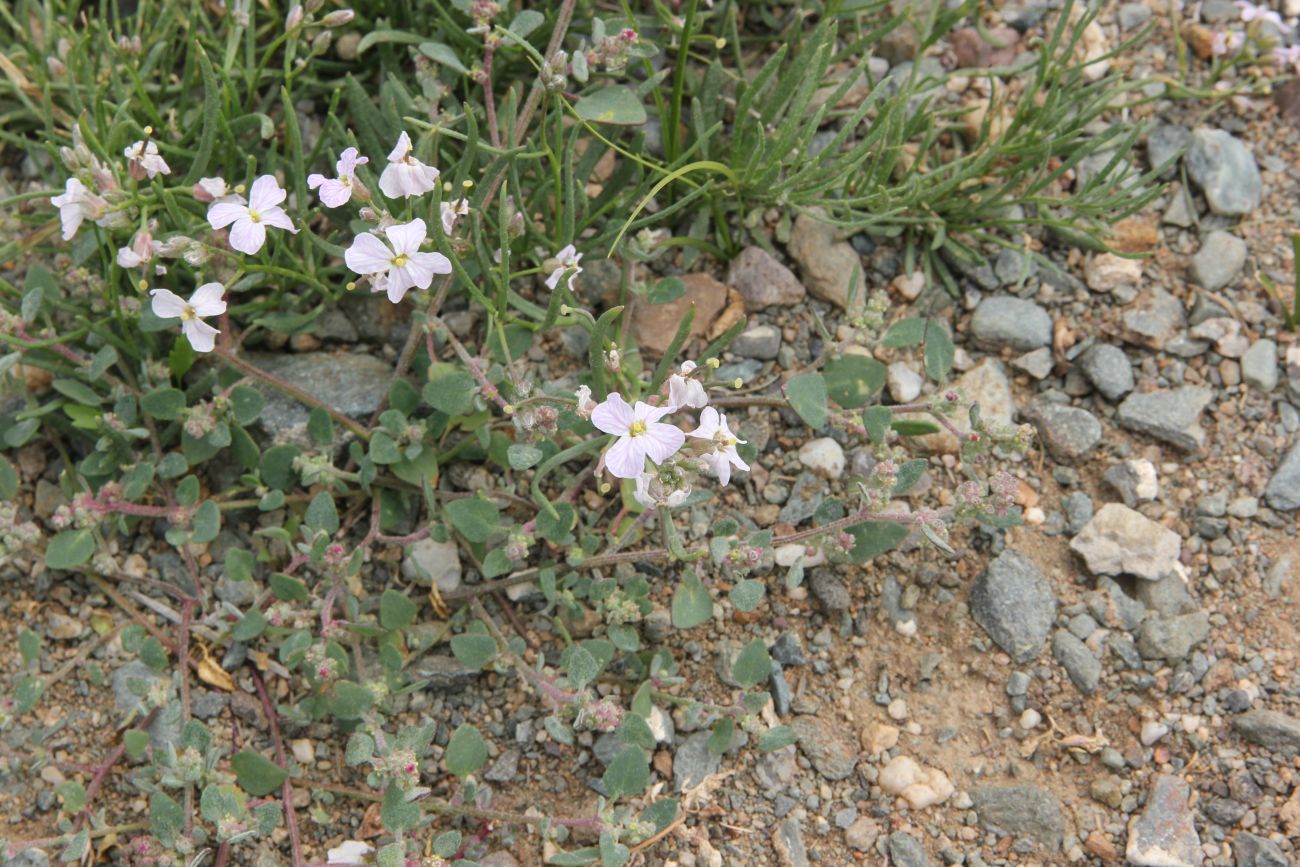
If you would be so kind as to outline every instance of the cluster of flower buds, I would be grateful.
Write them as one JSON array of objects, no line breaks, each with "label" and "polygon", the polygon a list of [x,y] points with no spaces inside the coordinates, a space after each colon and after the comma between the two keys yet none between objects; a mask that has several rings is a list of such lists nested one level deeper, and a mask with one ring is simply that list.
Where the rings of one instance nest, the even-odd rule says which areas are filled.
[{"label": "cluster of flower buds", "polygon": [[42,534],[39,527],[33,521],[19,521],[18,506],[12,502],[0,503],[0,560],[26,547],[32,546],[39,542]]},{"label": "cluster of flower buds", "polygon": [[602,602],[603,620],[608,625],[625,624],[639,622],[642,618],[641,608],[635,599],[628,594],[623,588],[613,590]]},{"label": "cluster of flower buds", "polygon": [[408,748],[392,749],[384,755],[374,757],[372,761],[374,771],[382,778],[393,783],[403,792],[409,792],[419,786],[420,778],[418,758],[413,750]]},{"label": "cluster of flower buds", "polygon": [[886,316],[891,306],[888,296],[883,292],[876,292],[867,298],[861,311],[849,319],[849,324],[858,330],[858,341],[866,343],[883,326]]},{"label": "cluster of flower buds", "polygon": [[602,732],[611,732],[618,728],[624,715],[623,708],[609,698],[602,698],[582,708],[574,725],[579,725],[585,722],[594,730]]}]

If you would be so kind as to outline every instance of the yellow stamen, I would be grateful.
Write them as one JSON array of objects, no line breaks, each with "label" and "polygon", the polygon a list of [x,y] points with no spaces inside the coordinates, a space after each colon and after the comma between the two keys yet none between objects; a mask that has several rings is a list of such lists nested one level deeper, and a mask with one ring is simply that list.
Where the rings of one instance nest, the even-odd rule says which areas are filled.
[{"label": "yellow stamen", "polygon": [[180,314],[181,321],[190,321],[196,319],[197,315],[195,309],[190,305],[186,304],[183,308]]},{"label": "yellow stamen", "polygon": [[391,260],[391,262],[394,267],[402,267],[409,262],[409,257],[404,253],[398,255]]},{"label": "yellow stamen", "polygon": [[252,222],[257,223],[261,222],[261,216],[257,211],[250,209],[248,213],[249,218]]},{"label": "yellow stamen", "polygon": [[638,436],[646,433],[647,429],[646,422],[639,420],[635,420],[631,425],[629,431],[629,436]]}]

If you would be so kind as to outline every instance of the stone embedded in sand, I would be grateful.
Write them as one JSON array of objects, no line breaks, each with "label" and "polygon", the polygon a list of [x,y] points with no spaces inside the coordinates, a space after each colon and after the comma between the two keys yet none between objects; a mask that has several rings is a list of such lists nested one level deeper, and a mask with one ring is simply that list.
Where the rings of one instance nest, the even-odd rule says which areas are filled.
[{"label": "stone embedded in sand", "polygon": [[878,783],[885,791],[903,798],[914,809],[922,809],[947,800],[955,790],[945,773],[937,769],[924,767],[908,757],[899,755],[892,760],[879,772]]},{"label": "stone embedded in sand", "polygon": [[1102,507],[1070,544],[1071,549],[1083,557],[1093,575],[1109,575],[1128,574],[1151,581],[1157,581],[1176,572],[1179,567],[1181,544],[1178,534],[1152,521],[1136,511],[1118,503],[1109,503]]}]

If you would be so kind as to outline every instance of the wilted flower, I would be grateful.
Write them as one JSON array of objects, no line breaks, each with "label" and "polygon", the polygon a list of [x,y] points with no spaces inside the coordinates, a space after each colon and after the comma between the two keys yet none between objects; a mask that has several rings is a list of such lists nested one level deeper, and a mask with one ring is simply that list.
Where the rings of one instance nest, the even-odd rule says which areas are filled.
[{"label": "wilted flower", "polygon": [[440,202],[441,222],[444,234],[451,235],[459,218],[469,214],[469,204],[467,198],[462,198],[453,202]]},{"label": "wilted flower", "polygon": [[218,177],[200,178],[193,188],[193,194],[196,200],[203,203],[210,203],[235,195],[233,191],[222,178]]},{"label": "wilted flower", "polygon": [[116,259],[117,263],[120,267],[128,269],[147,264],[151,260],[153,253],[153,239],[151,233],[147,230],[141,230],[134,235],[129,246],[119,248]]},{"label": "wilted flower", "polygon": [[215,202],[208,210],[208,221],[214,229],[221,229],[234,224],[230,231],[229,240],[231,248],[249,255],[257,253],[266,241],[266,225],[284,229],[296,234],[298,230],[293,225],[289,217],[279,205],[288,197],[273,175],[259,176],[254,182],[250,194],[249,204],[245,205],[241,199]]},{"label": "wilted flower", "polygon": [[355,147],[348,147],[341,153],[336,165],[337,179],[327,178],[317,172],[308,176],[307,183],[310,189],[320,188],[319,196],[322,203],[329,207],[338,207],[350,201],[356,179],[355,175],[356,167],[368,163],[368,158],[360,155]]},{"label": "wilted flower", "polygon": [[593,412],[598,405],[591,397],[591,391],[589,387],[585,385],[580,385],[576,391],[577,409],[577,414],[584,419],[590,418]]},{"label": "wilted flower", "polygon": [[64,194],[51,198],[51,204],[59,208],[63,240],[70,240],[75,234],[84,220],[89,219],[102,225],[106,218],[108,203],[101,197],[93,193],[76,177],[67,178]]},{"label": "wilted flower", "polygon": [[426,223],[418,218],[408,223],[389,226],[383,230],[391,246],[386,245],[374,234],[368,232],[359,235],[345,253],[345,262],[356,274],[371,275],[374,291],[386,291],[391,302],[399,303],[410,288],[428,289],[434,274],[450,274],[452,269],[450,261],[441,254],[420,252],[419,247],[426,237]]},{"label": "wilted flower", "polygon": [[374,851],[374,847],[364,841],[348,840],[337,847],[329,849],[327,855],[327,863],[331,865],[358,865],[364,863],[367,855]]},{"label": "wilted flower", "polygon": [[214,347],[214,339],[219,330],[203,322],[200,317],[215,316],[225,313],[227,306],[223,298],[225,287],[216,281],[199,286],[187,302],[168,289],[155,289],[151,291],[153,313],[161,318],[180,318],[182,322],[182,332],[196,352],[210,352]]},{"label": "wilted flower", "polygon": [[396,146],[388,156],[388,164],[382,172],[379,182],[380,190],[391,199],[422,195],[434,189],[439,173],[436,168],[425,165],[413,156],[413,145],[407,133],[402,131]]},{"label": "wilted flower", "polygon": [[146,178],[152,178],[159,174],[166,175],[170,174],[171,170],[159,152],[156,142],[140,140],[123,150],[128,162],[128,171],[131,177],[138,181]]},{"label": "wilted flower", "polygon": [[582,270],[579,264],[583,254],[577,253],[574,245],[570,244],[560,250],[554,257],[554,267],[546,282],[547,289],[555,290],[559,281],[566,271],[570,272],[567,283],[569,289],[574,291],[573,281]]},{"label": "wilted flower", "polygon": [[601,431],[619,436],[617,440],[605,453],[605,465],[618,478],[636,478],[643,470],[646,456],[659,465],[681,448],[685,436],[681,430],[673,425],[659,422],[660,418],[675,411],[675,406],[655,407],[640,401],[631,407],[618,392],[613,392],[592,411],[591,422]]},{"label": "wilted flower", "polygon": [[689,486],[684,487],[673,490],[667,490],[659,474],[651,472],[642,472],[637,476],[633,495],[635,500],[647,509],[652,509],[662,505],[671,508],[680,505],[689,495],[691,491]]},{"label": "wilted flower", "polygon": [[679,373],[671,375],[668,380],[669,394],[669,403],[678,407],[704,408],[708,402],[708,397],[703,385],[699,380],[689,377],[698,368],[695,363],[689,360],[682,363]]},{"label": "wilted flower", "polygon": [[721,484],[725,485],[729,483],[732,465],[741,470],[748,470],[750,466],[739,456],[735,445],[745,443],[737,439],[730,429],[725,416],[712,407],[705,407],[701,414],[699,427],[688,435],[692,437],[711,440],[715,450],[702,456]]}]

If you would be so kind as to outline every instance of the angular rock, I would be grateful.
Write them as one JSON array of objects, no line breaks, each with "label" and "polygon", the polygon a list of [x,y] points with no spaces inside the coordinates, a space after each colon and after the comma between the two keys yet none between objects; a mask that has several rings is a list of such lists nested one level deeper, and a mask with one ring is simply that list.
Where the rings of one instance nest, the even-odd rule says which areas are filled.
[{"label": "angular rock", "polygon": [[1052,642],[1053,656],[1066,671],[1075,687],[1085,695],[1094,692],[1100,680],[1102,671],[1100,662],[1097,658],[1079,638],[1067,631],[1058,630],[1053,637]]},{"label": "angular rock", "polygon": [[[358,419],[367,418],[377,409],[392,377],[392,369],[388,363],[371,355],[311,352],[295,354],[246,354],[245,360],[298,388],[347,416]],[[310,408],[268,386],[258,386],[266,400],[258,421],[274,441],[311,446],[307,431]]]},{"label": "angular rock", "polygon": [[1196,452],[1204,445],[1206,433],[1199,423],[1201,413],[1214,397],[1213,390],[1200,386],[1184,386],[1173,390],[1130,394],[1117,409],[1116,419],[1123,428],[1151,436],[1188,452]]},{"label": "angular rock", "polygon": [[846,732],[844,726],[827,721],[815,716],[805,715],[794,718],[791,724],[798,738],[799,747],[821,776],[832,782],[848,778],[855,770],[858,757],[858,746]]},{"label": "angular rock", "polygon": [[1031,838],[1054,852],[1059,849],[1064,831],[1064,821],[1060,802],[1055,796],[1045,790],[1033,785],[1013,785],[1009,786],[986,786],[977,788],[970,793],[981,826],[989,831]]},{"label": "angular rock", "polygon": [[690,735],[676,747],[673,758],[674,791],[683,792],[699,785],[704,779],[718,770],[722,757],[710,751],[707,745],[712,733],[706,730]]},{"label": "angular rock", "polygon": [[687,342],[704,336],[713,322],[725,307],[728,299],[727,287],[706,273],[693,273],[681,277],[687,286],[685,292],[675,300],[659,304],[651,304],[638,296],[631,305],[631,331],[636,342],[643,352],[657,357],[662,355],[670,345],[682,320],[691,307],[695,306],[695,315]]},{"label": "angular rock", "polygon": [[1181,778],[1171,775],[1160,775],[1156,779],[1143,812],[1130,821],[1126,853],[1129,864],[1139,867],[1199,867],[1204,860],[1189,804],[1190,788]]},{"label": "angular rock", "polygon": [[1011,296],[988,297],[978,305],[972,317],[970,325],[972,335],[982,344],[995,348],[1008,347],[1022,352],[1049,345],[1052,337],[1052,319],[1044,309],[1035,303]]},{"label": "angular rock", "polygon": [[1194,131],[1184,161],[1190,178],[1203,190],[1211,210],[1217,214],[1231,216],[1246,216],[1259,206],[1262,195],[1262,182],[1255,158],[1243,143],[1225,130],[1202,128]]},{"label": "angular rock", "polygon": [[805,288],[792,271],[762,248],[750,246],[741,251],[728,267],[727,283],[739,291],[743,299],[747,311],[754,312],[773,306],[791,306],[802,301],[806,293]]},{"label": "angular rock", "polygon": [[913,809],[922,809],[947,800],[955,791],[945,772],[934,768],[923,767],[907,756],[900,755],[893,758],[880,772],[877,782],[886,792],[904,798]]},{"label": "angular rock", "polygon": [[813,472],[828,479],[838,479],[843,475],[846,463],[843,448],[835,439],[823,437],[806,442],[798,452],[800,463]]},{"label": "angular rock", "polygon": [[772,360],[776,358],[781,347],[782,339],[781,331],[774,326],[765,324],[752,327],[740,334],[732,343],[729,350],[737,356],[762,360]]},{"label": "angular rock", "polygon": [[1147,615],[1146,607],[1139,601],[1131,597],[1113,580],[1104,576],[1098,579],[1098,587],[1101,592],[1090,597],[1089,607],[1095,617],[1105,625],[1129,631],[1136,629]]},{"label": "angular rock", "polygon": [[1261,339],[1253,343],[1241,357],[1241,371],[1243,381],[1249,386],[1263,393],[1270,392],[1277,386],[1279,377],[1276,342],[1268,339]]},{"label": "angular rock", "polygon": [[1222,231],[1212,231],[1206,235],[1199,250],[1192,258],[1190,272],[1193,279],[1202,287],[1211,291],[1217,291],[1229,285],[1236,277],[1246,262],[1247,254],[1247,245],[1243,240],[1230,233]]},{"label": "angular rock", "polygon": [[1097,418],[1085,409],[1044,401],[1030,405],[1024,416],[1034,423],[1045,445],[1054,458],[1063,462],[1072,463],[1084,457],[1101,441],[1102,427]]},{"label": "angular rock", "polygon": [[1150,461],[1143,459],[1130,459],[1106,469],[1103,480],[1118,493],[1126,506],[1132,508],[1139,502],[1153,501],[1159,494],[1159,483],[1156,469]]},{"label": "angular rock", "polygon": [[1096,344],[1085,352],[1080,361],[1080,366],[1085,376],[1103,396],[1112,401],[1119,400],[1134,389],[1135,383],[1131,365],[1123,350],[1108,344]]},{"label": "angular rock", "polygon": [[1293,511],[1300,508],[1300,438],[1297,438],[1270,479],[1265,489],[1265,498],[1272,508],[1281,511]]},{"label": "angular rock", "polygon": [[1101,253],[1093,256],[1086,262],[1084,274],[1087,287],[1095,292],[1108,293],[1122,286],[1137,285],[1141,280],[1143,269],[1141,260],[1122,257],[1113,253]]},{"label": "angular rock", "polygon": [[426,537],[407,546],[401,567],[402,575],[409,581],[423,587],[437,586],[441,592],[450,592],[461,586],[462,570],[458,545],[453,541],[440,543]]},{"label": "angular rock", "polygon": [[1136,589],[1136,595],[1139,602],[1149,611],[1160,617],[1168,618],[1195,613],[1200,607],[1188,591],[1186,581],[1181,574],[1171,574],[1160,580],[1153,582],[1149,581],[1139,582]]},{"label": "angular rock", "polygon": [[1233,726],[1244,738],[1269,750],[1292,758],[1300,753],[1300,719],[1279,712],[1262,709],[1253,709],[1233,719]]},{"label": "angular rock", "polygon": [[1179,571],[1181,546],[1179,535],[1126,506],[1116,503],[1108,503],[1099,510],[1084,528],[1070,543],[1070,548],[1083,557],[1091,573],[1095,575],[1130,574],[1154,582]]},{"label": "angular rock", "polygon": [[1148,292],[1121,315],[1125,338],[1131,342],[1161,351],[1186,327],[1186,316],[1182,303],[1163,289],[1157,287]]},{"label": "angular rock", "polygon": [[1232,839],[1232,845],[1235,856],[1236,867],[1287,867],[1292,863],[1282,851],[1278,845],[1270,840],[1247,832],[1240,832]]},{"label": "angular rock", "polygon": [[1136,638],[1138,651],[1144,659],[1161,660],[1174,663],[1185,659],[1194,647],[1204,641],[1209,636],[1209,615],[1202,610],[1194,613],[1170,618],[1148,619],[1139,627]]},{"label": "angular rock", "polygon": [[1037,657],[1047,639],[1055,617],[1057,602],[1049,584],[1033,562],[1015,551],[1007,550],[990,563],[987,570],[972,586],[968,602],[972,616],[997,644],[1018,662],[1026,662]]},{"label": "angular rock", "polygon": [[888,843],[890,863],[899,867],[934,867],[934,863],[929,857],[921,843],[911,836],[901,831],[896,831],[889,836]]},{"label": "angular rock", "polygon": [[799,265],[807,288],[814,296],[843,308],[848,308],[850,291],[854,292],[854,306],[859,307],[865,299],[865,286],[860,258],[850,243],[838,238],[838,230],[833,226],[819,220],[811,213],[802,213],[795,219],[787,250]]},{"label": "angular rock", "polygon": [[790,816],[780,822],[772,837],[773,848],[777,855],[782,867],[809,867],[809,861],[805,844],[802,837],[802,828],[798,818]]},{"label": "angular rock", "polygon": [[1153,170],[1166,165],[1165,174],[1172,176],[1177,159],[1190,143],[1191,132],[1184,127],[1170,124],[1163,124],[1154,128],[1148,136],[1147,145],[1148,163]]}]

